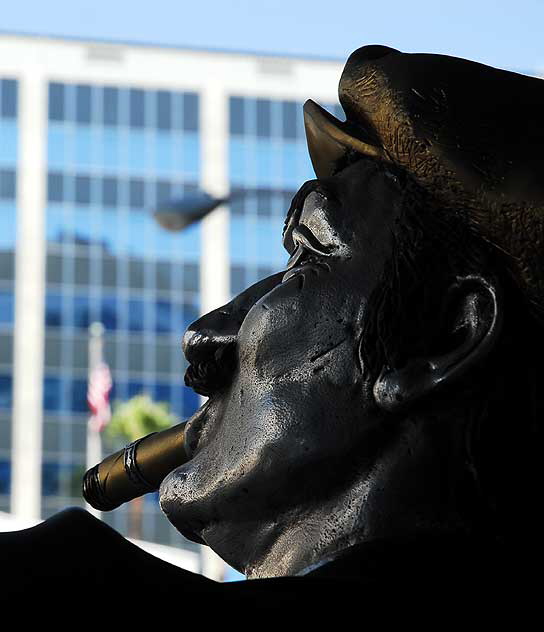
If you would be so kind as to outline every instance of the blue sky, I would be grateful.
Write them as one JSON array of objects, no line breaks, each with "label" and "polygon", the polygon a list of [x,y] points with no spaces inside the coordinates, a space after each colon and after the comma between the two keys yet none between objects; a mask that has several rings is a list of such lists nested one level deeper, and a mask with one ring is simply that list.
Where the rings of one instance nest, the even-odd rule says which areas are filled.
[{"label": "blue sky", "polygon": [[318,0],[211,0],[198,2],[182,0],[154,0],[148,3],[137,0],[19,0],[2,3],[1,30],[91,38],[135,41],[182,46],[255,51],[329,57],[343,59],[353,50],[364,44],[375,43],[387,44],[408,52],[437,52],[465,57],[493,65],[523,71],[544,70],[544,0],[471,0],[444,1],[438,0],[392,0],[388,2],[357,0],[330,1]]}]

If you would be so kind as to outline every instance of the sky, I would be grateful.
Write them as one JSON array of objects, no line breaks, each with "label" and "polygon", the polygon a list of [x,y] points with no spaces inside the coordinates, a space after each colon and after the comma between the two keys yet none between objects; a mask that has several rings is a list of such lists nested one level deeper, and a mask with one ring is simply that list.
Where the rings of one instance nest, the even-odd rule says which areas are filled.
[{"label": "sky", "polygon": [[323,57],[343,60],[359,46],[375,43],[388,45],[407,52],[428,52],[449,54],[523,72],[544,71],[544,0],[460,0],[449,2],[438,0],[374,0],[274,0],[154,0],[148,3],[137,0],[19,0],[15,2],[1,0],[0,31],[162,44],[167,45]]}]

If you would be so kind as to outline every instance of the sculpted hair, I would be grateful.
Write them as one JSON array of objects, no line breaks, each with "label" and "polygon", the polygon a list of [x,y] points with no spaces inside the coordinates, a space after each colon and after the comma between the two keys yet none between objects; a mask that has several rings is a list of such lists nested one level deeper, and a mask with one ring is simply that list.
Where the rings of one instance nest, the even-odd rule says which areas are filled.
[{"label": "sculpted hair", "polygon": [[[361,342],[363,364],[371,380],[376,379],[383,366],[399,368],[410,358],[438,353],[448,341],[444,339],[451,319],[445,295],[458,276],[480,274],[499,283],[503,292],[505,309],[504,324],[499,343],[485,365],[456,385],[454,393],[441,393],[437,411],[449,406],[461,408],[460,418],[469,419],[466,429],[467,452],[479,498],[476,503],[482,514],[482,524],[503,539],[535,527],[534,498],[541,486],[542,474],[540,470],[544,400],[541,365],[544,349],[544,330],[539,308],[525,292],[516,267],[518,262],[483,236],[473,218],[477,215],[470,202],[453,190],[449,207],[435,199],[405,175],[404,209],[394,230],[394,254],[385,269],[382,283],[370,297]],[[519,507],[512,512],[512,499]]]}]

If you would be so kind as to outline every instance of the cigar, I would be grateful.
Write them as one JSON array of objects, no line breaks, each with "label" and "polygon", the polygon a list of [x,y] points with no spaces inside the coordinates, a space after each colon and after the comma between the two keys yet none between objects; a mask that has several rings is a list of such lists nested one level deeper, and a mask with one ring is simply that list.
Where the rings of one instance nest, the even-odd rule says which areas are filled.
[{"label": "cigar", "polygon": [[157,491],[163,479],[172,471],[188,461],[184,443],[184,433],[186,421],[162,431],[150,434],[131,443],[121,450],[107,457],[85,473],[83,480],[83,498],[94,508],[101,511],[111,511],[126,502],[150,492]]}]

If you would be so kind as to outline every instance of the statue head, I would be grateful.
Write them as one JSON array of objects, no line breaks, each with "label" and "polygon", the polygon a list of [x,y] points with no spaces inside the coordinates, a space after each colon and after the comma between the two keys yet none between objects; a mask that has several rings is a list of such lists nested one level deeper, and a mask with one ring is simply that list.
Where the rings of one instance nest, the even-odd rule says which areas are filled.
[{"label": "statue head", "polygon": [[367,46],[350,56],[340,82],[340,99],[347,121],[339,121],[310,101],[304,106],[308,144],[317,179],[304,184],[294,198],[285,221],[283,242],[290,257],[286,269],[250,287],[225,306],[198,319],[185,333],[183,346],[189,364],[185,382],[210,399],[189,422],[185,439],[192,459],[165,478],[160,493],[162,509],[184,536],[209,545],[229,563],[252,577],[296,574],[332,558],[360,543],[429,534],[461,534],[503,539],[516,538],[530,521],[530,504],[537,475],[535,454],[544,398],[538,385],[539,355],[542,345],[544,185],[539,177],[543,165],[534,140],[539,133],[536,116],[544,105],[544,82],[458,59],[436,55],[408,55],[382,46]]}]

